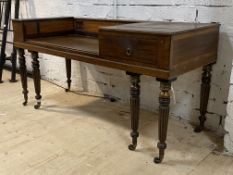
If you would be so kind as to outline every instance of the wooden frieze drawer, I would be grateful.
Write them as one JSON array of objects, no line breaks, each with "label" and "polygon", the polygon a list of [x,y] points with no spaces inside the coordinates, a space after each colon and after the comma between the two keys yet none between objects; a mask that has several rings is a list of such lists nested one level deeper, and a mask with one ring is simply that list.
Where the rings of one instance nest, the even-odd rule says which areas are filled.
[{"label": "wooden frieze drawer", "polygon": [[[131,34],[119,32],[112,32],[101,30],[99,37],[99,46],[100,56],[105,59],[107,59],[129,63],[137,65],[137,64],[142,65],[154,67],[159,65],[158,63],[164,58],[169,56],[163,50],[170,50],[170,37],[160,36],[139,35],[133,33]],[[160,68],[167,69],[168,64]]]}]

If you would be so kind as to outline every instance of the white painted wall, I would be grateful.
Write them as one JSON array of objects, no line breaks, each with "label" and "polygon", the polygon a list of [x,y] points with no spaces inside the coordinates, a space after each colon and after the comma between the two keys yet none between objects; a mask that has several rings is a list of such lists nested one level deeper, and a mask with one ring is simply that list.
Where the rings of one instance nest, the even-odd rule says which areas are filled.
[{"label": "white painted wall", "polygon": [[[196,15],[196,10],[199,10],[198,22],[220,22],[222,25],[221,30],[218,62],[214,67],[211,94],[210,98],[208,119],[206,123],[209,128],[219,133],[223,134],[223,127],[226,114],[226,103],[233,100],[233,87],[230,88],[230,97],[228,98],[230,75],[232,68],[233,46],[233,4],[232,0],[197,0],[193,1],[189,0],[118,0],[24,0],[21,4],[21,17],[41,17],[64,16],[92,17],[97,18],[109,18],[134,19],[168,21],[179,21],[194,22]],[[120,71],[78,62],[73,62],[72,78],[73,82],[72,86],[72,90],[77,90],[89,94],[102,96],[106,94],[119,98],[121,102],[125,103],[129,102],[129,81],[124,72]],[[174,83],[174,87],[177,103],[171,105],[171,112],[173,116],[178,117],[194,122],[198,122],[199,95],[201,75],[201,68],[179,77],[177,81]],[[64,60],[53,56],[45,55],[40,55],[41,59],[41,67],[42,77],[61,86],[66,87],[65,67]],[[158,84],[153,77],[142,76],[141,85],[142,89],[141,98],[141,107],[155,112],[158,108]],[[227,132],[225,139],[226,147],[228,150],[233,152],[233,115],[233,103],[229,103],[228,108],[228,115],[225,128]],[[116,10],[113,5],[113,1],[117,2]],[[233,84],[233,74],[231,80]]]}]

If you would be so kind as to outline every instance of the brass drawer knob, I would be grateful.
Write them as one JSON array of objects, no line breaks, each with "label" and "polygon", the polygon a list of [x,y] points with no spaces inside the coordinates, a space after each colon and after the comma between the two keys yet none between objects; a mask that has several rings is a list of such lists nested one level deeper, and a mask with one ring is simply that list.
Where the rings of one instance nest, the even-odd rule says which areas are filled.
[{"label": "brass drawer knob", "polygon": [[127,48],[126,53],[127,56],[131,56],[133,53],[132,49],[131,48]]}]

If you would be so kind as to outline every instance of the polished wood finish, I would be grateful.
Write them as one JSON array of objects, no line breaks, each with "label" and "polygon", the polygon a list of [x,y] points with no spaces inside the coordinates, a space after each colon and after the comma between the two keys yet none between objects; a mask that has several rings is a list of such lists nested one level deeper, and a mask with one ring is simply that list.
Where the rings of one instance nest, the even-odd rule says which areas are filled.
[{"label": "polished wood finish", "polygon": [[178,23],[156,22],[146,22],[144,23],[137,23],[101,28],[99,37],[100,55],[104,59],[116,61],[120,61],[127,64],[138,65],[152,68],[156,68],[160,70],[168,71],[168,74],[164,73],[161,75],[153,75],[156,77],[164,79],[171,79],[191,70],[210,63],[215,63],[217,56],[219,25],[214,23],[210,24],[190,23]]},{"label": "polished wood finish", "polygon": [[[219,24],[213,23],[208,24],[194,23],[179,23],[157,22],[128,21],[87,19],[77,18],[65,18],[45,19],[13,20],[15,39],[14,43],[16,47],[40,52],[59,56],[89,63],[123,70],[156,77],[164,79],[171,79],[191,70],[207,64],[216,62],[219,30]],[[59,26],[63,24],[63,27]]]},{"label": "polished wood finish", "polygon": [[103,19],[97,19],[79,18],[75,18],[74,21],[75,27],[75,31],[80,34],[92,36],[97,36],[99,35],[99,31],[101,27],[105,26],[105,27],[109,26],[113,26],[123,24],[136,23],[141,21],[131,21],[121,20]]},{"label": "polished wood finish", "polygon": [[[71,60],[75,60],[125,71],[131,76],[131,126],[132,130],[131,135],[132,139],[132,143],[129,147],[130,150],[135,150],[137,145],[139,116],[140,88],[139,84],[140,80],[140,75],[146,75],[156,77],[161,84],[161,89],[159,101],[160,105],[159,110],[159,141],[158,145],[159,151],[159,156],[154,159],[154,163],[159,163],[163,160],[166,147],[166,140],[168,123],[171,81],[180,75],[199,67],[204,67],[201,97],[201,113],[199,130],[203,130],[209,94],[210,82],[210,65],[215,63],[217,59],[217,51],[220,25],[216,23],[187,23],[155,22],[111,20],[65,17],[67,18],[32,19],[13,20],[14,33],[15,37],[14,42],[15,47],[32,51],[33,64],[34,70],[34,78],[37,104],[34,108],[39,108],[41,99],[40,90],[40,76],[38,56],[38,52],[60,56],[66,58],[67,82],[68,90],[70,89],[71,81]],[[26,67],[21,68],[26,70]]]},{"label": "polished wood finish", "polygon": [[130,101],[131,111],[131,125],[132,131],[130,135],[131,135],[132,139],[132,144],[129,145],[128,148],[133,151],[134,150],[136,149],[137,143],[137,139],[139,136],[138,128],[139,122],[139,118],[140,100],[140,84],[139,86],[140,80],[140,75],[138,74],[127,72],[127,75],[130,75],[131,81],[130,93],[131,95]]},{"label": "polished wood finish", "polygon": [[193,68],[201,67],[210,63],[214,63],[216,62],[218,46],[218,37],[219,29],[216,25],[216,27],[203,29],[204,30],[189,32],[191,33],[181,34],[177,35],[173,37],[172,51],[172,55],[171,57],[172,63],[170,68],[173,70],[172,75],[173,76],[177,76],[186,72],[190,69],[195,69]]},{"label": "polished wood finish", "polygon": [[204,129],[204,125],[206,120],[206,116],[208,104],[209,97],[211,85],[210,86],[211,81],[211,77],[212,77],[211,73],[212,69],[212,64],[210,64],[208,65],[203,67],[202,80],[201,88],[200,105],[200,114],[201,114],[199,118],[200,122],[200,125],[196,127],[194,131],[196,132],[200,132]]},{"label": "polished wood finish", "polygon": [[41,81],[40,70],[40,64],[38,58],[38,52],[32,51],[31,54],[32,59],[33,75],[34,84],[36,96],[35,97],[36,101],[36,105],[34,105],[35,110],[36,109],[39,109],[41,105],[41,101],[42,97],[40,93],[41,93],[41,83],[40,79]]},{"label": "polished wood finish", "polygon": [[58,18],[54,19],[54,18],[43,19],[39,19],[19,20],[15,20],[13,25],[14,29],[14,40],[22,42],[30,38],[33,38],[47,36],[54,36],[63,34],[72,33],[74,32],[74,27],[73,18],[69,17],[65,17],[67,18]]},{"label": "polished wood finish", "polygon": [[28,91],[27,87],[28,89],[27,76],[27,70],[26,65],[25,54],[24,49],[18,49],[19,59],[19,65],[21,80],[21,82],[23,90],[24,100],[23,105],[26,106],[28,101]]},{"label": "polished wood finish", "polygon": [[100,45],[100,56],[104,59],[115,61],[120,61],[127,64],[141,65],[153,68],[156,67],[160,69],[166,68],[169,66],[168,59],[169,61],[170,41],[170,37],[164,36],[159,36],[141,35],[137,33],[130,34],[126,33],[113,32],[103,32],[103,30],[99,38]]}]

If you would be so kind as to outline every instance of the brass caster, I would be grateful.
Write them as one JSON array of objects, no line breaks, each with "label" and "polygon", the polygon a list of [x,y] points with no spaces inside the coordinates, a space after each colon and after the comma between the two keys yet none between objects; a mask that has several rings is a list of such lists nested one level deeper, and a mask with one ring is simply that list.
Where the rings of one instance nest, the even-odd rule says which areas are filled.
[{"label": "brass caster", "polygon": [[25,101],[24,103],[23,101],[23,106],[27,106],[27,101]]},{"label": "brass caster", "polygon": [[154,163],[159,164],[162,162],[162,158],[156,157],[154,159]]},{"label": "brass caster", "polygon": [[136,146],[138,145],[130,144],[128,147],[129,150],[134,151],[136,150]]},{"label": "brass caster", "polygon": [[41,103],[38,103],[35,105],[34,106],[35,109],[39,109],[41,105]]}]

